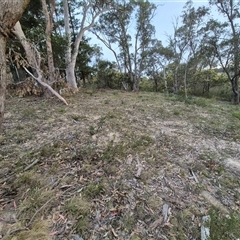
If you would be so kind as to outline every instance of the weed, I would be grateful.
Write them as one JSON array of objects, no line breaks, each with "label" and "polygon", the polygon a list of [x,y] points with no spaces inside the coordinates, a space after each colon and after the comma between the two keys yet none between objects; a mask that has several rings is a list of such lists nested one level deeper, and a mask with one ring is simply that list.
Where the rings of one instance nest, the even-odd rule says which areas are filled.
[{"label": "weed", "polygon": [[23,186],[34,189],[35,188],[43,186],[40,180],[41,179],[39,174],[32,170],[31,171],[25,172],[19,175],[14,182],[13,186],[15,187],[13,188],[18,188]]},{"label": "weed", "polygon": [[36,221],[32,226],[32,228],[21,232],[18,234],[17,238],[14,237],[10,239],[27,240],[32,240],[32,239],[36,240],[49,239],[49,235],[51,226],[51,222],[47,220],[42,220],[40,221]]},{"label": "weed", "polygon": [[194,101],[194,103],[198,106],[202,107],[206,107],[208,104],[206,99],[202,98],[196,98]]},{"label": "weed", "polygon": [[27,118],[31,118],[35,116],[36,114],[36,110],[33,108],[28,108],[30,107],[26,108],[25,108],[23,112],[23,116]]},{"label": "weed", "polygon": [[89,201],[86,200],[80,197],[75,196],[69,199],[69,200],[65,202],[64,209],[66,212],[72,216],[77,216],[75,217],[83,216],[83,217],[87,216],[90,210],[90,205]]},{"label": "weed", "polygon": [[81,217],[81,218],[77,220],[76,225],[75,223],[74,227],[76,230],[76,231],[81,233],[81,234],[87,230],[88,229],[89,221],[87,218],[88,217]]},{"label": "weed", "polygon": [[174,109],[173,114],[177,116],[180,115],[180,111],[179,110],[175,110]]},{"label": "weed", "polygon": [[97,131],[94,126],[91,125],[89,128],[89,134],[92,136],[96,134],[97,132]]},{"label": "weed", "polygon": [[132,231],[130,230],[134,229],[135,223],[136,225],[136,220],[133,214],[132,214],[128,212],[127,212],[123,215],[122,220],[124,229],[128,230],[126,231]]},{"label": "weed", "polygon": [[16,130],[23,130],[24,128],[24,126],[19,124],[19,125],[16,126]]},{"label": "weed", "polygon": [[66,109],[64,108],[59,108],[56,110],[60,113],[65,113],[66,111]]},{"label": "weed", "polygon": [[236,112],[232,113],[232,116],[235,117],[240,120],[240,112]]},{"label": "weed", "polygon": [[107,117],[110,119],[117,118],[117,117],[114,112],[108,112]]},{"label": "weed", "polygon": [[104,184],[100,182],[101,183],[91,183],[87,185],[83,191],[84,196],[86,196],[88,198],[93,198],[95,197],[104,191]]},{"label": "weed", "polygon": [[39,154],[40,156],[45,158],[50,157],[56,155],[56,147],[55,149],[52,145],[48,144],[43,146],[40,148]]},{"label": "weed", "polygon": [[[176,235],[175,238],[176,239],[181,240],[190,239],[190,236],[188,235],[194,236],[195,239],[200,239],[200,232],[198,226],[193,226],[192,223],[192,215],[193,215],[190,210],[186,209],[185,210],[176,214],[171,220],[171,224],[173,224],[173,228],[172,229]],[[192,226],[190,229],[189,226]]]},{"label": "weed", "polygon": [[127,151],[126,146],[124,143],[120,142],[117,144],[115,146],[112,140],[108,145],[106,149],[104,150],[102,155],[101,158],[104,162],[111,162],[113,161],[115,157],[117,157],[121,156],[123,158],[128,155]]},{"label": "weed", "polygon": [[[26,216],[31,216],[45,204],[51,197],[55,195],[55,192],[53,191],[47,191],[46,189],[42,189],[36,188],[31,190],[25,195],[27,195],[20,205],[19,204],[19,209],[18,216],[20,216],[23,218]],[[48,204],[44,209],[45,212],[47,213],[52,207],[52,206],[49,202]],[[41,214],[43,214],[42,211]]]},{"label": "weed", "polygon": [[72,115],[71,118],[76,121],[79,121],[80,117],[79,115]]},{"label": "weed", "polygon": [[221,240],[232,239],[236,239],[240,237],[240,233],[239,229],[240,223],[240,214],[238,213],[232,213],[228,216],[223,216],[216,211],[215,209],[211,209],[209,214],[210,216],[210,239],[213,240]]},{"label": "weed", "polygon": [[130,146],[132,147],[130,148],[137,148],[143,146],[148,147],[146,146],[150,146],[153,142],[153,139],[149,136],[145,135],[141,135],[143,136],[140,136],[140,138],[132,142]]}]

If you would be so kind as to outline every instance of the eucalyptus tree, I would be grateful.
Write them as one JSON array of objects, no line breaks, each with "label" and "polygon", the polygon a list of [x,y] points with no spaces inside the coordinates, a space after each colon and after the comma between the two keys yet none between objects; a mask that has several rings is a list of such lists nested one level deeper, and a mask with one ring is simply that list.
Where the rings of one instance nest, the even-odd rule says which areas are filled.
[{"label": "eucalyptus tree", "polygon": [[41,0],[42,4],[42,7],[45,18],[45,26],[46,24],[45,31],[46,44],[47,54],[48,69],[49,75],[49,82],[52,83],[55,81],[55,69],[54,62],[52,45],[52,41],[53,21],[53,17],[55,10],[56,3],[55,0],[49,0],[48,2],[48,6],[46,0]]},{"label": "eucalyptus tree", "polygon": [[[76,74],[75,75],[82,80],[83,84],[83,86],[86,86],[87,79],[89,81],[96,70],[96,68],[94,65],[94,59],[97,59],[102,55],[101,48],[95,44],[93,46],[89,44],[90,38],[83,37],[83,38],[80,44],[78,57],[77,57],[75,70]],[[78,80],[78,85],[80,85],[80,83]]]},{"label": "eucalyptus tree", "polygon": [[113,54],[117,63],[118,69],[120,72],[124,72],[124,73],[129,75],[132,82],[132,76],[133,70],[132,72],[131,56],[130,47],[133,45],[130,42],[132,38],[130,34],[131,22],[131,16],[134,9],[132,4],[128,1],[124,0],[124,1],[118,1],[112,10],[100,16],[99,20],[94,26],[91,31],[103,43]]},{"label": "eucalyptus tree", "polygon": [[[187,96],[187,75],[190,69],[194,72],[197,68],[199,59],[198,60],[198,56],[199,49],[201,45],[201,40],[203,37],[203,33],[202,28],[204,25],[204,17],[208,15],[209,9],[203,6],[196,9],[194,8],[193,1],[189,0],[185,5],[180,20],[176,19],[176,21],[174,24],[174,35],[169,37],[169,44],[175,54],[175,62],[174,85],[174,92],[178,93],[180,85],[178,72],[180,64],[184,63],[184,69],[185,67],[183,79],[185,95]],[[181,25],[178,26],[179,21]]]},{"label": "eucalyptus tree", "polygon": [[173,23],[174,32],[173,36],[168,36],[168,40],[169,44],[168,46],[174,54],[174,78],[173,91],[176,95],[179,91],[180,86],[179,77],[179,68],[183,59],[185,52],[187,48],[188,40],[185,34],[185,30],[183,26],[182,27],[178,27],[178,18],[176,18],[175,21],[175,23]]},{"label": "eucalyptus tree", "polygon": [[144,71],[147,65],[147,55],[153,44],[154,40],[153,38],[155,33],[155,28],[152,24],[151,22],[153,18],[155,15],[156,6],[154,4],[150,3],[147,1],[145,2],[141,0],[137,0],[132,3],[137,6],[135,15],[136,21],[136,32],[134,40],[134,55],[133,59],[134,73],[134,83],[133,87],[134,91],[139,89],[139,84],[142,74]]},{"label": "eucalyptus tree", "polygon": [[5,56],[7,38],[8,38],[12,28],[13,28],[15,24],[21,17],[23,13],[30,1],[31,0],[1,0],[0,17],[0,128],[2,123],[4,112],[5,91],[6,89],[6,54]]},{"label": "eucalyptus tree", "polygon": [[[30,3],[26,11],[23,15],[21,21],[18,22],[13,29],[12,33],[18,38],[18,42],[13,37],[12,40],[13,40],[11,45],[9,45],[9,49],[13,49],[15,53],[17,53],[22,56],[26,56],[29,65],[32,69],[34,76],[37,77],[37,68],[41,69],[43,65],[42,63],[40,67],[40,62],[36,58],[40,57],[45,69],[44,73],[47,77],[46,82],[51,85],[55,81],[54,74],[55,70],[53,57],[52,42],[53,21],[53,17],[55,10],[55,0],[36,0]],[[20,64],[13,61],[13,63],[19,67],[16,71],[20,70]],[[23,46],[20,48],[17,46]]]},{"label": "eucalyptus tree", "polygon": [[159,83],[162,78],[161,74],[162,75],[163,75],[164,84],[166,93],[168,94],[169,90],[168,91],[168,86],[166,73],[166,69],[173,59],[174,55],[173,51],[169,48],[163,46],[161,41],[157,40],[156,41],[153,46],[148,53],[147,60],[148,65],[147,63],[146,71],[148,76],[153,79],[155,87],[155,91],[158,91]]},{"label": "eucalyptus tree", "polygon": [[185,5],[181,16],[183,25],[182,29],[182,33],[183,37],[187,43],[186,49],[186,53],[184,57],[185,62],[184,83],[184,90],[186,98],[187,96],[187,83],[188,85],[187,77],[189,70],[191,70],[191,74],[194,74],[197,69],[199,61],[198,56],[199,58],[198,52],[201,47],[203,36],[203,31],[202,29],[204,25],[205,21],[205,17],[208,16],[209,11],[208,7],[202,6],[196,9],[195,8],[192,0],[189,0]]},{"label": "eucalyptus tree", "polygon": [[230,81],[233,93],[233,101],[235,104],[239,104],[239,87],[238,85],[240,73],[240,41],[239,37],[240,33],[240,27],[239,23],[240,15],[239,11],[240,5],[240,1],[230,0],[210,0],[209,2],[211,6],[217,7],[218,11],[224,19],[222,22],[218,20],[211,19],[208,23],[206,27],[206,36],[208,45],[210,46],[215,53],[219,61],[219,63],[222,67],[227,76],[229,81]]},{"label": "eucalyptus tree", "polygon": [[127,75],[130,81],[131,87],[134,90],[138,90],[140,80],[147,64],[147,54],[153,43],[153,39],[155,32],[155,28],[151,23],[155,14],[156,6],[148,1],[136,0],[132,0],[128,1],[124,0],[125,1],[119,1],[111,11],[101,16],[98,23],[94,28],[93,31],[98,38],[112,51],[116,59],[119,70]]},{"label": "eucalyptus tree", "polygon": [[106,0],[108,1],[100,0],[91,0],[75,1],[78,7],[79,13],[78,13],[81,17],[78,31],[74,43],[72,44],[71,32],[70,23],[69,18],[70,20],[69,11],[68,0],[63,0],[64,12],[64,18],[65,30],[67,41],[65,60],[66,64],[66,73],[67,81],[70,87],[77,90],[77,84],[75,74],[75,70],[76,62],[79,51],[79,47],[82,40],[85,32],[89,30],[94,24],[97,18],[103,13],[110,10],[114,0]]}]

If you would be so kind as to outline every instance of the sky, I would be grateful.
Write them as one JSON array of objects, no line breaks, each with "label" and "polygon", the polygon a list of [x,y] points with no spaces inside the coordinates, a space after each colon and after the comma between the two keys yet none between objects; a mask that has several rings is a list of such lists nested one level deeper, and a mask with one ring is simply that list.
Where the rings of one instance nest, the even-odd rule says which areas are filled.
[{"label": "sky", "polygon": [[[152,22],[155,27],[156,31],[155,37],[160,40],[161,40],[164,46],[167,46],[167,34],[172,36],[173,32],[173,21],[174,23],[176,17],[180,17],[181,14],[184,6],[187,1],[188,0],[148,0],[151,2],[156,4],[157,6],[156,14]],[[92,38],[92,39],[91,43],[99,45],[103,50],[103,59],[111,61],[115,61],[114,57],[111,51],[106,48],[101,42],[91,35],[88,36]],[[193,0],[195,8],[196,7],[197,8],[204,5],[208,5],[208,0]]]},{"label": "sky", "polygon": [[[157,9],[155,18],[153,20],[153,25],[155,26],[156,30],[156,38],[162,40],[163,45],[167,45],[167,39],[166,34],[171,35],[173,34],[173,23],[175,22],[175,18],[180,16],[182,14],[183,8],[187,0],[167,0],[169,1],[163,0],[153,0],[149,1],[154,3],[158,6]],[[206,5],[208,4],[208,0],[194,0],[194,6],[197,8],[201,6]]]}]

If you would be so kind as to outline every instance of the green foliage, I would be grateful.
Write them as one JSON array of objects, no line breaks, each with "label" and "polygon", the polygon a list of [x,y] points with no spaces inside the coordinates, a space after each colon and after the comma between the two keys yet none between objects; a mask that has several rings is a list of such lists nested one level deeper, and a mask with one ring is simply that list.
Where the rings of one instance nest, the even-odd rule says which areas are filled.
[{"label": "green foliage", "polygon": [[149,136],[145,135],[140,136],[138,139],[137,138],[134,142],[133,140],[130,146],[132,147],[130,148],[133,148],[146,147],[151,145],[153,143],[153,139]]},{"label": "green foliage", "polygon": [[47,144],[43,146],[39,149],[39,156],[46,158],[49,157],[53,156],[57,153],[57,149],[55,148],[50,144]]},{"label": "green foliage", "polygon": [[154,90],[153,84],[152,81],[151,81],[148,79],[145,78],[141,80],[139,87],[141,91],[145,91],[150,92]]},{"label": "green foliage", "polygon": [[[114,9],[100,16],[99,22],[95,25],[94,30],[96,34],[104,43],[108,48],[114,51],[112,44],[117,44],[119,53],[114,54],[118,65],[118,70],[123,67],[125,68],[127,74],[131,80],[131,88],[134,84],[138,88],[139,82],[144,72],[144,69],[147,64],[147,59],[148,51],[152,44],[153,40],[153,36],[155,32],[155,28],[151,22],[153,18],[156,6],[148,1],[120,1],[115,5]],[[134,33],[130,32],[131,26],[135,24]],[[109,86],[109,81],[106,79],[103,85]],[[132,47],[133,38],[134,40],[135,38],[136,48]],[[139,76],[135,76],[134,72]]]},{"label": "green foliage", "polygon": [[209,103],[210,100],[200,97],[195,97],[191,95],[186,98],[184,95],[180,94],[176,95],[170,95],[168,98],[173,101],[176,101],[183,102],[187,105],[196,105],[202,107],[206,107]]},{"label": "green foliage", "polygon": [[79,121],[80,117],[79,115],[72,115],[71,118],[76,121]]},{"label": "green foliage", "polygon": [[36,240],[49,239],[49,237],[51,226],[51,222],[48,220],[43,220],[39,221],[34,222],[34,223],[30,229],[28,229],[20,231],[19,235],[16,237],[7,238],[7,239],[16,240],[14,239],[21,240],[28,240],[32,239]]},{"label": "green foliage", "polygon": [[53,53],[53,57],[55,66],[59,68],[60,69],[64,69],[65,67],[65,51],[67,43],[66,38],[65,36],[62,36],[58,34],[53,34],[51,39],[52,43]]},{"label": "green foliage", "polygon": [[236,239],[240,237],[240,233],[239,229],[240,223],[240,214],[238,213],[231,213],[231,214],[227,216],[223,216],[219,214],[216,210],[211,210],[209,216],[210,214],[210,239],[213,240],[217,240]]},{"label": "green foliage", "polygon": [[41,179],[39,174],[34,171],[27,171],[29,172],[25,172],[19,175],[14,182],[14,186],[15,188],[19,188],[21,186],[28,186],[28,187],[33,189],[41,186],[42,185],[40,179]]},{"label": "green foliage", "polygon": [[75,196],[71,198],[65,203],[64,208],[65,211],[72,216],[77,216],[77,217],[81,216],[86,217],[89,212],[90,208],[90,204],[89,201],[86,200],[79,196]]},{"label": "green foliage", "polygon": [[232,116],[235,117],[240,120],[240,112],[236,112],[232,113]]},{"label": "green foliage", "polygon": [[[44,189],[34,188],[35,189],[31,189],[27,194],[26,197],[19,207],[19,214],[21,217],[28,216],[32,215],[37,211],[56,194],[54,191]],[[47,211],[52,208],[52,206],[49,201],[47,206],[43,209],[46,211]]]},{"label": "green foliage", "polygon": [[90,126],[89,129],[89,134],[91,135],[95,135],[97,132],[97,128],[96,130],[94,126]]},{"label": "green foliage", "polygon": [[127,147],[123,145],[125,144],[123,143],[113,144],[113,142],[110,142],[107,147],[104,151],[101,157],[102,160],[106,162],[110,162],[114,161],[115,157],[121,156],[123,157],[128,154],[127,153],[126,151]]},{"label": "green foliage", "polygon": [[98,195],[104,191],[104,184],[101,182],[94,182],[96,183],[91,183],[86,186],[83,191],[84,196],[88,198],[94,198]]},{"label": "green foliage", "polygon": [[101,60],[98,62],[97,69],[97,84],[98,88],[105,88],[116,89],[120,89],[121,85],[122,75],[115,70],[116,68],[115,64],[116,63],[107,61]]},{"label": "green foliage", "polygon": [[173,114],[177,116],[180,115],[180,111],[178,110],[174,110]]}]

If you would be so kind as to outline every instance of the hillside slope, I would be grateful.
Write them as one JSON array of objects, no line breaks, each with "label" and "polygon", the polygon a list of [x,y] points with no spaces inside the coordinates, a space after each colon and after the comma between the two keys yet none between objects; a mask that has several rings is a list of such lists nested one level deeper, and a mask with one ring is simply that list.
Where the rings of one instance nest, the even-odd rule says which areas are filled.
[{"label": "hillside slope", "polygon": [[191,98],[186,100],[173,96],[169,97],[154,93],[127,93],[115,91],[95,92],[82,92],[72,97],[68,97],[69,107],[53,99],[44,100],[39,98],[9,98],[6,103],[7,108],[3,125],[4,130],[0,138],[0,176],[1,180],[0,195],[0,235],[5,239],[148,239],[200,239],[202,216],[211,214],[211,239],[235,239],[240,236],[239,226],[240,218],[240,107],[209,99]]}]

